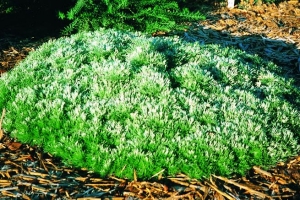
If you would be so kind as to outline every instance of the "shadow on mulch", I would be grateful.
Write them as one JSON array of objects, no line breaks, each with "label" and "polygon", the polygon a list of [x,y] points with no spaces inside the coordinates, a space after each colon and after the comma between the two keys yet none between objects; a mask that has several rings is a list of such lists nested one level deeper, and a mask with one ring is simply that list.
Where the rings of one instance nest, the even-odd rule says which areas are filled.
[{"label": "shadow on mulch", "polygon": [[44,43],[51,39],[57,38],[61,36],[60,32],[67,23],[62,21],[58,19],[53,11],[46,9],[37,11],[29,10],[23,10],[18,13],[6,14],[0,14],[1,29],[0,30],[0,74],[14,67],[16,64],[27,56],[29,52],[34,50]]},{"label": "shadow on mulch", "polygon": [[218,44],[224,47],[228,46],[240,49],[249,54],[256,54],[267,61],[272,61],[283,68],[286,72],[288,76],[299,79],[300,77],[300,3],[297,1],[286,1],[277,5],[273,4],[264,4],[260,6],[254,6],[244,5],[245,9],[241,9],[237,8],[229,9],[225,7],[209,12],[206,20],[193,24],[188,31],[182,34],[182,37],[189,42],[198,42],[203,45],[208,44]]}]

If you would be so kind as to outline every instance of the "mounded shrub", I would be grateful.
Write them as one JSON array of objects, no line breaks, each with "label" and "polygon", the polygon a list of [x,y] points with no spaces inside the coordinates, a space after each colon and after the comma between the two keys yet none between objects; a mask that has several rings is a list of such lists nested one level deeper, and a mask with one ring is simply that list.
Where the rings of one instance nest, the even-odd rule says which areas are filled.
[{"label": "mounded shrub", "polygon": [[174,175],[181,172],[195,178],[207,177],[212,173],[222,175],[241,174],[254,165],[267,167],[275,163],[299,152],[299,89],[293,86],[293,80],[284,78],[279,68],[271,62],[266,62],[258,56],[246,54],[242,51],[231,48],[222,48],[216,45],[201,46],[197,43],[187,43],[176,37],[170,38],[159,38],[147,37],[140,33],[121,32],[101,29],[95,32],[84,32],[68,37],[48,42],[32,53],[14,69],[0,78],[0,109],[7,109],[3,124],[4,130],[23,142],[41,146],[48,152],[62,158],[66,164],[78,167],[86,167],[105,176],[113,174],[119,177],[133,178],[133,169],[137,169],[138,178],[147,178],[164,169],[164,175]]}]

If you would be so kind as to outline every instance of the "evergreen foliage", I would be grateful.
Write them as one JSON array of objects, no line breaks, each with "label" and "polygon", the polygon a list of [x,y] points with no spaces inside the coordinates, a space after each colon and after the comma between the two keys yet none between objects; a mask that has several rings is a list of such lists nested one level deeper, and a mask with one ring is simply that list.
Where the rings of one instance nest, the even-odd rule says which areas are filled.
[{"label": "evergreen foliage", "polygon": [[[61,10],[66,11],[67,9],[71,7],[69,6],[74,4],[73,0],[65,0],[67,1],[55,0],[48,1],[40,0],[0,0],[0,14],[12,14],[28,12],[29,11],[38,13],[40,11],[47,11],[53,14],[54,18],[57,11],[57,10]],[[28,16],[23,16],[26,17]]]},{"label": "evergreen foliage", "polygon": [[192,21],[204,19],[204,16],[198,12],[191,13],[187,8],[179,8],[177,1],[167,0],[142,0],[138,1],[130,0],[77,0],[75,6],[66,13],[59,12],[59,18],[64,19],[66,18],[73,21],[65,28],[64,33],[67,34],[76,31],[98,30],[100,27],[111,28],[126,30],[139,30],[145,32],[152,33],[158,31],[169,31],[173,29],[181,29],[185,27],[182,22]]},{"label": "evergreen foliage", "polygon": [[220,175],[229,175],[233,173],[243,173],[254,165],[267,167],[298,153],[300,148],[299,141],[300,91],[293,84],[293,79],[286,79],[280,69],[274,64],[254,55],[249,55],[239,50],[212,45],[202,46],[196,43],[188,43],[177,38],[149,38],[140,33],[124,33],[117,31],[101,29],[95,32],[84,32],[68,37],[48,42],[32,53],[14,69],[0,78],[0,109],[7,109],[3,124],[4,130],[23,142],[41,146],[48,152],[62,158],[66,164],[90,169],[100,173],[103,177],[113,174],[119,177],[133,178],[133,169],[137,169],[138,178],[148,178],[164,169],[164,175],[174,175],[181,172],[195,178],[207,177],[212,173]]}]

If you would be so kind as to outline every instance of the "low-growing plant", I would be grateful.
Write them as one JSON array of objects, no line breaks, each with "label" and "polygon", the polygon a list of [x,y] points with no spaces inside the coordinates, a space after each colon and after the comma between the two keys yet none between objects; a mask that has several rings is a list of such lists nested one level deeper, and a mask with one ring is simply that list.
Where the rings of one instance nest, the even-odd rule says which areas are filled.
[{"label": "low-growing plant", "polygon": [[201,46],[200,44],[184,42],[179,37],[165,38],[148,37],[142,34],[101,29],[95,32],[85,32],[45,43],[11,71],[0,77],[0,109],[7,109],[3,124],[4,130],[23,142],[41,146],[47,152],[60,157],[68,165],[87,168],[99,173],[103,177],[111,174],[132,179],[135,168],[139,178],[148,178],[164,169],[164,175],[173,175],[183,173],[195,178],[207,177],[213,173],[220,175],[242,174],[253,165],[268,167],[275,163],[299,152],[299,132],[300,128],[299,113],[300,94],[298,88],[294,87],[292,79],[285,79],[279,67],[254,55],[249,55],[239,50],[212,45]]}]

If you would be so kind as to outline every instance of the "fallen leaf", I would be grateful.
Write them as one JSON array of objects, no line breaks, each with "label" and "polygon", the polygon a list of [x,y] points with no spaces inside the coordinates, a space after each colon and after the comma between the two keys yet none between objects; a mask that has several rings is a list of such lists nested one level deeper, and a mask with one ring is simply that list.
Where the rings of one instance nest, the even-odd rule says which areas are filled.
[{"label": "fallen leaf", "polygon": [[11,151],[15,151],[19,149],[22,145],[21,143],[17,142],[11,142],[10,144],[9,142],[8,149],[10,149]]}]

